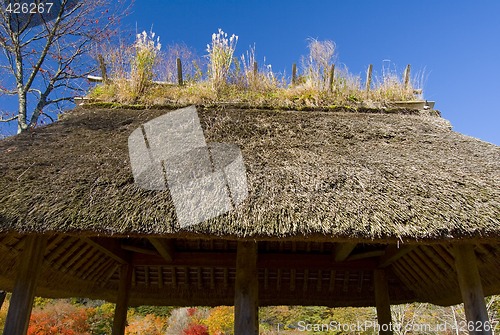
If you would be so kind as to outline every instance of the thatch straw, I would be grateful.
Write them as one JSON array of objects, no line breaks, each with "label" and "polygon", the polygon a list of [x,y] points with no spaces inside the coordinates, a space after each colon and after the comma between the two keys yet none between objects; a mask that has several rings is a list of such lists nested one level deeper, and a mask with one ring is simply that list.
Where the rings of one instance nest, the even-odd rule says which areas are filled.
[{"label": "thatch straw", "polygon": [[500,238],[500,148],[496,146],[451,131],[448,123],[440,117],[402,114],[245,110],[226,108],[199,109],[199,115],[207,142],[236,143],[241,149],[247,173],[249,196],[236,210],[201,224],[180,229],[175,218],[175,213],[168,191],[143,191],[134,184],[128,156],[127,139],[131,132],[142,124],[169,111],[161,110],[93,110],[75,109],[55,124],[0,141],[0,232],[58,232],[93,235],[99,234],[128,236],[151,235],[161,236],[199,234],[245,238],[280,238],[306,235],[316,239],[408,241],[426,240],[441,241],[451,238]]}]

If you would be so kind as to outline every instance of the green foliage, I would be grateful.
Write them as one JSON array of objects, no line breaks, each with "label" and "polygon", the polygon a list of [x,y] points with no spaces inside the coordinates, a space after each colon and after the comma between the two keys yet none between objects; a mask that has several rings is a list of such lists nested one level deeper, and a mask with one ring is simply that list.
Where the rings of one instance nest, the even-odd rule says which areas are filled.
[{"label": "green foliage", "polygon": [[90,309],[89,310],[89,324],[90,330],[92,335],[103,335],[110,334],[112,330],[113,319],[114,315],[115,305],[111,303],[105,303],[101,305]]},{"label": "green foliage", "polygon": [[131,309],[134,310],[134,314],[137,315],[145,316],[149,314],[151,314],[164,317],[168,317],[172,314],[171,313],[175,308],[176,307],[168,306],[138,306],[140,307],[135,307]]}]

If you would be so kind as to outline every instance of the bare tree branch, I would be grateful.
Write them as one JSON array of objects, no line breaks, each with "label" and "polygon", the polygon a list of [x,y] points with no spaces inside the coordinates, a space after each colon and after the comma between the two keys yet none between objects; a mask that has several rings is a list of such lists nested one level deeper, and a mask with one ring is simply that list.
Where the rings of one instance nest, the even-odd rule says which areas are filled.
[{"label": "bare tree branch", "polygon": [[0,77],[0,95],[17,95],[18,101],[17,116],[5,120],[13,121],[17,119],[19,133],[37,125],[38,119],[42,114],[52,120],[45,109],[62,108],[61,103],[72,101],[74,95],[83,92],[86,76],[94,71],[98,64],[90,62],[92,46],[107,38],[112,32],[113,26],[118,22],[119,16],[111,13],[124,13],[123,9],[117,11],[116,7],[125,8],[132,0],[104,0],[82,1],[61,0],[56,15],[47,20],[35,21],[31,15],[22,23],[17,16],[12,16],[0,9],[0,69],[12,76],[6,79]]},{"label": "bare tree branch", "polygon": [[15,120],[19,117],[17,116],[13,116],[13,117],[6,119],[0,118],[0,122],[7,123],[5,122],[10,122]]}]

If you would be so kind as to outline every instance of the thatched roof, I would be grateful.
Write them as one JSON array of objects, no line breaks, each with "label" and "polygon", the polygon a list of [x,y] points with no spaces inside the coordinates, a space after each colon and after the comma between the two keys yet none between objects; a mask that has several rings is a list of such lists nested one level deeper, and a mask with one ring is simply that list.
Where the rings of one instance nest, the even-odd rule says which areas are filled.
[{"label": "thatched roof", "polygon": [[83,109],[77,108],[52,125],[0,141],[0,289],[12,289],[26,234],[44,234],[49,238],[37,295],[53,297],[82,296],[113,301],[116,297],[119,264],[130,263],[134,270],[131,291],[131,304],[196,305],[233,304],[237,239],[258,240],[259,301],[261,305],[290,304],[344,306],[374,305],[373,269],[386,268],[392,303],[419,301],[447,304],[460,302],[460,296],[451,243],[472,243],[474,247],[485,294],[500,294],[500,186],[500,147],[453,132],[448,123],[440,117],[418,113],[365,113],[346,111],[301,111],[244,110],[235,108],[199,108],[198,112],[207,142],[236,144],[241,150],[247,175],[248,196],[235,210],[199,224],[180,228],[169,191],[146,191],[135,185],[128,154],[127,139],[141,124],[169,112],[164,110]]},{"label": "thatched roof", "polygon": [[168,192],[142,190],[134,183],[128,156],[127,139],[131,132],[145,122],[167,112],[163,110],[74,110],[57,123],[0,142],[0,231],[37,232],[60,232],[90,235],[155,236],[201,233],[206,235],[268,238],[308,236],[320,239],[379,240],[390,241],[445,240],[451,238],[500,238],[500,148],[451,131],[448,122],[437,116],[340,112],[305,112],[220,109],[198,111],[207,142],[224,142],[236,144],[241,148],[247,173],[249,196],[235,211],[204,223],[181,230],[176,223],[175,214]]}]

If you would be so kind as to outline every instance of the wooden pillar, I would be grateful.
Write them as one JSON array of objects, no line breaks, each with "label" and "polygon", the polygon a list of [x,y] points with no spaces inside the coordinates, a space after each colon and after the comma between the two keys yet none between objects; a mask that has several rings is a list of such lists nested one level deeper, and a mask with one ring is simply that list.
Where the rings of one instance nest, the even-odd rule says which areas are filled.
[{"label": "wooden pillar", "polygon": [[472,245],[469,244],[465,245],[458,245],[454,246],[455,264],[462,297],[464,304],[465,312],[468,324],[473,325],[472,330],[469,330],[469,334],[492,334],[491,329],[491,324],[489,320],[480,277],[476,261],[476,256]]},{"label": "wooden pillar", "polygon": [[259,328],[258,325],[258,281],[257,260],[258,250],[256,242],[238,242],[237,251],[236,277],[235,294],[235,310],[234,335],[258,335]]},{"label": "wooden pillar", "polygon": [[35,294],[36,284],[42,265],[43,258],[47,241],[46,237],[42,235],[30,235],[25,238],[23,251],[21,255],[19,266],[7,316],[3,334],[6,335],[25,335],[27,331]]},{"label": "wooden pillar", "polygon": [[115,309],[113,324],[112,335],[123,335],[125,332],[126,323],[127,319],[127,314],[129,295],[130,287],[133,271],[133,266],[130,264],[122,264],[120,270],[120,279],[118,292],[118,296]]},{"label": "wooden pillar", "polygon": [[393,335],[392,326],[392,321],[390,305],[389,292],[387,279],[386,274],[384,269],[375,269],[374,272],[375,300],[376,300],[377,317],[380,330],[379,334],[384,335]]},{"label": "wooden pillar", "polygon": [[0,309],[1,309],[5,300],[6,296],[6,292],[4,291],[0,291]]}]

